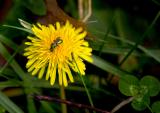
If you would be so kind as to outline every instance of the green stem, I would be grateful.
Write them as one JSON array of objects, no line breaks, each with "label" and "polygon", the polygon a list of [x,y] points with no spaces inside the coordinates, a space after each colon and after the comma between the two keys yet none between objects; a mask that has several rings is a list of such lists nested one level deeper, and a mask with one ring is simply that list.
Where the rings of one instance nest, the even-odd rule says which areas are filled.
[{"label": "green stem", "polygon": [[[85,88],[85,90],[87,94],[89,101],[91,105],[91,107],[94,107],[94,105],[90,94],[87,87],[81,74],[79,72],[79,75]],[[96,113],[94,110],[93,113]]]},{"label": "green stem", "polygon": [[18,49],[17,47],[17,49],[13,54],[12,56],[11,54],[11,56],[3,66],[0,70],[0,75],[2,73],[12,60],[20,50],[21,48],[21,47],[20,45]]},{"label": "green stem", "polygon": [[[66,100],[65,91],[63,84],[61,87],[60,85],[60,96],[62,100]],[[61,105],[62,113],[67,113],[67,105],[63,103],[61,103]]]},{"label": "green stem", "polygon": [[45,113],[56,113],[56,111],[54,109],[51,105],[51,104],[45,101],[40,101],[40,102],[42,106],[44,110],[45,108]]},{"label": "green stem", "polygon": [[[104,41],[108,36],[108,35],[110,32],[113,25],[114,21],[116,17],[116,15],[114,13],[111,20],[111,24],[110,22],[109,27],[107,30],[103,39]],[[100,57],[102,53],[102,50],[105,44],[105,42],[104,42],[100,45],[99,50],[99,55],[98,56]]]},{"label": "green stem", "polygon": [[135,44],[130,50],[127,54],[122,60],[120,63],[121,66],[131,54],[143,40],[147,35],[148,33],[152,28],[158,19],[160,15],[160,11],[159,11],[156,16],[155,18],[145,32],[140,39],[141,40],[138,40]]},{"label": "green stem", "polygon": [[149,105],[147,103],[147,108],[149,109],[151,113],[154,113]]},{"label": "green stem", "polygon": [[36,113],[37,112],[34,100],[32,99],[34,98],[30,98],[28,95],[27,100],[28,113]]},{"label": "green stem", "polygon": [[[78,70],[78,74],[80,77],[84,86],[86,92],[90,103],[91,107],[95,107],[94,106],[91,96],[85,83],[81,73],[79,69],[76,61],[73,56],[72,54],[72,56]],[[93,113],[96,113],[94,110]]]},{"label": "green stem", "polygon": [[[22,80],[26,81],[27,79],[26,74],[20,66],[16,61],[14,58],[11,57],[15,57],[10,55],[10,54],[4,45],[0,42],[0,53],[5,59],[6,60],[10,62],[8,62],[9,64],[19,76]],[[3,71],[2,69],[1,71]]]},{"label": "green stem", "polygon": [[93,102],[91,98],[91,96],[85,83],[83,78],[81,74],[79,74],[80,77],[85,88],[89,101],[92,107],[94,107]]},{"label": "green stem", "polygon": [[[80,72],[80,71],[76,62],[77,61],[75,61],[77,68],[79,73],[78,73],[81,79],[83,84],[88,97],[91,107],[95,107],[94,106],[91,96],[85,83],[81,73]],[[94,110],[93,113],[96,113]],[[75,59],[74,58],[74,60],[75,60]]]}]

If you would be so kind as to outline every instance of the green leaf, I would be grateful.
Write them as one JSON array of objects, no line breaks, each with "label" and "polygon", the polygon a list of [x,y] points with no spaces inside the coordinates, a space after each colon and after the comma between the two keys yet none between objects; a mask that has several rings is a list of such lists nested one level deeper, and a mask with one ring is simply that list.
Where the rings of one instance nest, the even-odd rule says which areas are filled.
[{"label": "green leaf", "polygon": [[41,16],[45,15],[47,11],[46,8],[44,1],[45,0],[37,0],[39,1],[33,0],[26,0],[24,1],[23,2],[24,6],[27,8],[33,13],[37,15]]},{"label": "green leaf", "polygon": [[[160,62],[160,58],[159,51],[155,50],[157,49],[152,50],[154,49],[150,50],[152,49],[147,49],[144,47],[140,45],[138,45],[138,48],[141,50],[147,55],[151,57],[157,61],[158,62]],[[135,43],[129,40],[121,38],[121,37],[116,36],[109,34],[108,37],[113,39],[122,41],[123,42],[131,45],[135,45]]]},{"label": "green leaf", "polygon": [[146,86],[148,89],[150,97],[151,96],[155,96],[159,93],[160,89],[160,84],[158,79],[152,76],[146,76],[142,78],[140,82],[141,87],[142,86]]},{"label": "green leaf", "polygon": [[139,90],[139,85],[138,87],[139,81],[135,76],[128,75],[124,75],[124,77],[122,78],[120,78],[119,85],[119,89],[121,93],[127,96],[133,96],[138,94]]},{"label": "green leaf", "polygon": [[10,39],[2,35],[0,35],[0,41],[3,42],[3,43],[11,48],[16,51],[18,47],[19,46]]},{"label": "green leaf", "polygon": [[134,109],[138,111],[141,111],[147,108],[147,107],[150,103],[150,99],[148,95],[147,94],[145,95],[139,95],[135,97],[131,104]]},{"label": "green leaf", "polygon": [[[50,106],[52,105],[47,102],[43,101],[40,102],[42,106],[43,111],[44,109],[45,111],[45,113],[56,113],[56,112],[52,106]],[[54,107],[55,107],[55,106],[54,105]]]},{"label": "green leaf", "polygon": [[8,25],[4,25],[2,26],[7,27],[20,30],[23,31],[33,34],[32,30],[20,27]]},{"label": "green leaf", "polygon": [[6,111],[0,104],[0,113],[6,113]]},{"label": "green leaf", "polygon": [[0,91],[0,105],[4,107],[9,113],[25,113],[15,104],[5,95]]},{"label": "green leaf", "polygon": [[119,68],[108,62],[97,56],[93,55],[92,54],[93,62],[92,64],[107,72],[109,72],[113,74],[118,76],[123,77],[123,75],[129,74],[128,73]]},{"label": "green leaf", "polygon": [[36,113],[37,112],[36,109],[35,103],[33,98],[32,98],[28,96],[27,99],[27,101],[28,113]]},{"label": "green leaf", "polygon": [[144,48],[146,47],[140,46],[138,47],[147,55],[151,57],[156,60],[156,61],[160,63],[160,59],[159,50],[154,49],[156,50],[151,50]]},{"label": "green leaf", "polygon": [[158,113],[160,113],[160,101],[157,101],[152,104],[152,108],[153,112]]},{"label": "green leaf", "polygon": [[1,50],[0,48],[0,54],[5,58],[7,62],[14,70],[19,76],[21,79],[26,80],[27,78],[26,79],[26,74],[16,61],[17,60],[14,60],[13,56],[11,56],[9,52],[7,50],[0,41],[0,46]]},{"label": "green leaf", "polygon": [[1,81],[0,84],[0,89],[6,88],[9,87],[16,87],[20,86],[19,81],[15,80],[11,80],[11,79],[7,81],[2,82],[4,81]]},{"label": "green leaf", "polygon": [[21,25],[25,28],[31,30],[32,26],[31,24],[21,19],[18,19]]}]

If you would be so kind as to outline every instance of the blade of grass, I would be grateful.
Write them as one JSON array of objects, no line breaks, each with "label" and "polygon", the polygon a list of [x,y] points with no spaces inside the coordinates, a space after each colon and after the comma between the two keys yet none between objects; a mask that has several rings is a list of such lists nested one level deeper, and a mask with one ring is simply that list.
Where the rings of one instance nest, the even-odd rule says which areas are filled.
[{"label": "blade of grass", "polygon": [[3,89],[9,87],[16,87],[20,86],[19,82],[16,80],[10,80],[6,81],[3,82],[2,80],[0,83],[0,89]]},{"label": "blade of grass", "polygon": [[29,30],[33,29],[32,28],[32,24],[29,23],[19,18],[20,19],[18,19],[21,25],[25,28]]},{"label": "blade of grass", "polygon": [[[91,96],[87,87],[81,74],[79,74],[80,77],[84,86],[86,92],[90,103],[93,108],[94,106]],[[95,111],[92,112],[95,113]]]},{"label": "blade of grass", "polygon": [[[1,50],[0,48],[0,53],[6,60],[11,66],[14,70],[19,76],[22,80],[26,80],[26,75],[24,71],[23,70],[19,65],[14,59],[13,57],[12,59],[12,57],[5,47],[4,47],[2,43],[0,41],[0,46]],[[13,60],[10,60],[11,59]]]},{"label": "blade of grass", "polygon": [[[104,46],[102,50],[103,53],[106,53],[118,55],[127,55],[125,54],[129,51],[128,47],[114,47]],[[133,54],[133,55],[138,56],[146,56],[146,55],[137,51],[136,50]],[[93,49],[97,51],[99,50],[95,49]]]},{"label": "blade of grass", "polygon": [[150,56],[160,63],[160,56],[157,55],[159,54],[154,54],[154,52],[143,47],[140,47],[142,51]]},{"label": "blade of grass", "polygon": [[147,104],[147,107],[151,113],[154,113],[151,107]]},{"label": "blade of grass", "polygon": [[[32,84],[34,88],[53,88],[51,89],[55,88],[53,89],[59,89],[59,85],[57,84],[56,84],[53,86],[49,85],[51,84],[47,82],[49,81],[40,80],[36,80],[32,82],[34,83]],[[85,90],[85,88],[83,87],[73,85],[73,87],[71,84],[70,86],[65,88],[66,90],[80,92],[84,92]],[[88,90],[92,92],[94,89],[97,91],[100,91],[106,94],[107,95],[115,96],[109,92],[106,91],[102,89],[96,88],[97,89],[94,88],[93,90],[92,88]],[[21,84],[23,84],[22,82]]]},{"label": "blade of grass", "polygon": [[30,30],[25,28],[15,26],[7,25],[2,25],[5,27],[16,29],[27,32],[31,34],[32,34],[34,33]]},{"label": "blade of grass", "polygon": [[0,91],[0,105],[1,105],[10,113],[25,113],[15,104],[5,95]]},{"label": "blade of grass", "polygon": [[122,65],[131,54],[137,47],[144,39],[147,35],[148,33],[152,28],[154,26],[160,15],[160,11],[159,11],[154,19],[150,25],[147,29],[142,36],[135,44],[130,50],[126,56],[120,61],[120,65]]},{"label": "blade of grass", "polygon": [[56,113],[56,111],[54,111],[54,110],[50,105],[49,103],[44,101],[40,101],[40,102],[42,106],[46,111],[44,112],[49,113]]},{"label": "blade of grass", "polygon": [[[111,20],[111,22],[108,29],[107,30],[103,39],[105,41],[108,36],[108,34],[109,34],[112,27],[115,19],[116,17],[116,15],[114,13]],[[99,56],[101,56],[102,50],[105,44],[105,42],[102,42],[102,43],[99,48]]]},{"label": "blade of grass", "polygon": [[[91,107],[95,107],[94,106],[91,96],[87,87],[82,76],[82,74],[81,74],[77,64],[74,58],[73,56],[73,60],[74,59],[77,69],[78,69],[78,74],[80,77],[83,84],[88,97]],[[94,110],[93,113],[96,113]]]},{"label": "blade of grass", "polygon": [[[157,54],[153,54],[155,53],[151,50],[147,49],[144,47],[140,45],[138,45],[137,48],[139,48],[141,50],[147,55],[151,57],[160,63],[160,58]],[[120,38],[116,36],[109,34],[109,37],[114,39],[119,40],[131,45],[135,45],[135,43],[126,39]]]},{"label": "blade of grass", "polygon": [[27,101],[28,113],[37,113],[36,108],[34,101],[34,99],[29,97],[28,95],[27,97]]},{"label": "blade of grass", "polygon": [[16,51],[19,46],[8,38],[4,37],[6,36],[0,35],[0,41],[5,44],[11,48]]},{"label": "blade of grass", "polygon": [[[155,55],[155,52],[151,50],[147,49],[144,47],[140,45],[138,45],[137,48],[139,48],[141,50],[147,55],[151,57],[157,61],[160,62],[160,58],[157,54],[157,52]],[[108,37],[118,40],[119,40],[126,43],[132,45],[133,47],[136,43],[126,39],[126,38],[121,37],[112,35],[113,34],[108,34]],[[108,48],[104,48],[103,50],[102,48],[102,52],[106,52],[114,54],[117,54],[125,52],[125,50],[120,50],[122,49],[118,50],[116,48],[116,52],[113,51],[113,52],[109,49]],[[100,36],[100,33],[103,37],[106,33],[104,32],[95,30],[94,33],[97,34],[97,32]],[[99,39],[95,39],[106,44],[107,43],[109,42]],[[98,50],[97,48],[96,50]]]},{"label": "blade of grass", "polygon": [[7,61],[4,65],[0,70],[0,75],[4,70],[7,66],[8,66],[9,62],[13,61],[12,60],[18,52],[20,49],[20,47],[16,48],[18,49],[12,54],[14,55],[11,55],[11,57],[7,59]]},{"label": "blade of grass", "polygon": [[107,72],[109,72],[120,77],[123,77],[123,75],[130,74],[126,72],[117,67],[110,63],[97,56],[93,55],[92,57],[93,59],[93,63],[92,64]]},{"label": "blade of grass", "polygon": [[14,78],[18,79],[17,75],[16,74],[13,69],[12,69],[8,67],[6,68],[1,72],[3,73],[0,73],[0,77],[1,76],[7,79]]},{"label": "blade of grass", "polygon": [[93,63],[92,64],[98,67],[103,70],[112,74],[114,75],[112,76],[118,76],[121,78],[119,79],[123,79],[125,82],[129,83],[128,82],[125,77],[125,75],[135,76],[132,74],[122,70],[116,66],[115,66],[112,64],[108,62],[97,56],[93,55],[92,57],[93,59]]}]

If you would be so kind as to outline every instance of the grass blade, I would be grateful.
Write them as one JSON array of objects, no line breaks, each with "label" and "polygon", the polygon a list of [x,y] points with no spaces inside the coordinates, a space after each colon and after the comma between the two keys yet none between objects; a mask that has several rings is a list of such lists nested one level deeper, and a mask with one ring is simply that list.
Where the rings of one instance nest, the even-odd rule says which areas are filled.
[{"label": "grass blade", "polygon": [[0,91],[0,105],[1,105],[10,113],[25,113],[15,104],[5,95]]},{"label": "grass blade", "polygon": [[27,32],[31,34],[32,34],[34,33],[30,30],[25,28],[15,26],[7,25],[2,25],[5,27],[16,29]]},{"label": "grass blade", "polygon": [[[139,48],[141,50],[147,55],[151,57],[160,63],[160,56],[158,56],[158,54],[153,50],[146,49],[146,48],[140,45],[138,45],[137,48]],[[131,45],[135,45],[135,43],[126,39],[120,38],[116,36],[110,34],[109,37],[114,39],[119,40],[126,43]]]},{"label": "grass blade", "polygon": [[0,48],[0,53],[6,60],[11,66],[14,70],[19,76],[22,80],[25,80],[26,78],[26,74],[25,73],[19,65],[9,53],[6,48],[5,48],[1,42],[0,41],[0,46],[1,50]]},{"label": "grass blade", "polygon": [[18,47],[18,45],[9,39],[2,35],[0,35],[0,41],[2,42],[11,48],[16,51]]},{"label": "grass blade", "polygon": [[140,39],[141,40],[138,40],[135,44],[130,50],[126,56],[124,57],[120,63],[121,66],[131,54],[143,40],[147,35],[148,33],[152,28],[154,26],[160,15],[160,11],[159,11],[156,16],[152,22],[143,35]]},{"label": "grass blade", "polygon": [[123,75],[128,74],[128,73],[122,70],[110,63],[97,56],[93,55],[92,58],[93,56],[93,60],[94,62],[92,64],[107,72],[109,72],[115,75],[117,75],[121,77],[123,77]]}]

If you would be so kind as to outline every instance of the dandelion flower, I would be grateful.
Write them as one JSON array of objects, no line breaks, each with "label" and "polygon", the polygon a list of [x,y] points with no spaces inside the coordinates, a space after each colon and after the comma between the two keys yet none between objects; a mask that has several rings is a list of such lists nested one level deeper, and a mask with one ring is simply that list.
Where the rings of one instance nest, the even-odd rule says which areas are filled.
[{"label": "dandelion flower", "polygon": [[58,22],[56,22],[55,26],[51,25],[46,26],[38,23],[37,25],[33,25],[32,30],[35,36],[30,36],[26,37],[31,41],[24,43],[28,46],[25,49],[24,57],[25,56],[26,56],[28,60],[26,67],[29,73],[30,71],[32,75],[38,75],[39,80],[40,79],[45,75],[46,80],[49,80],[52,86],[55,82],[56,76],[58,76],[60,86],[61,85],[68,86],[68,80],[69,78],[70,82],[74,82],[73,76],[72,75],[71,70],[81,74],[81,75],[85,75],[85,65],[83,61],[84,60],[89,61],[87,62],[91,62],[94,60],[91,58],[91,54],[92,50],[89,46],[88,42],[84,39],[86,36],[87,32],[85,30],[84,32],[82,28],[76,28],[71,25],[68,20],[64,25],[62,25]]}]

